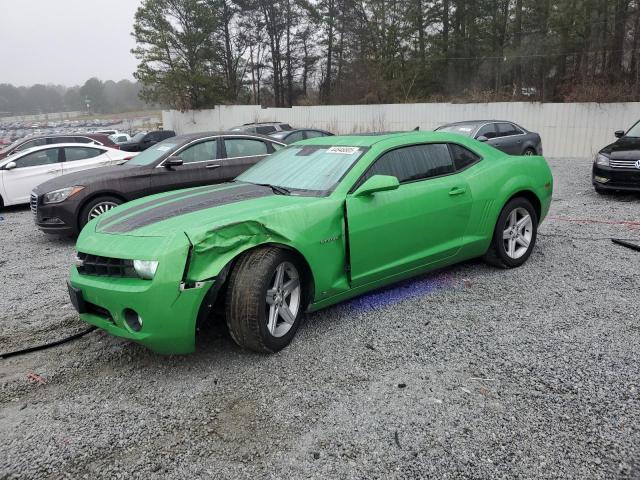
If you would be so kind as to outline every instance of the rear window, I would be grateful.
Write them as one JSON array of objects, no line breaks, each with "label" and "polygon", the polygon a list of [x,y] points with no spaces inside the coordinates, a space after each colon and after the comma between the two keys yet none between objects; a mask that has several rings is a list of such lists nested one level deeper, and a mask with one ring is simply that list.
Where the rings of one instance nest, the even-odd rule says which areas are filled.
[{"label": "rear window", "polygon": [[276,131],[276,128],[273,126],[257,126],[259,127],[255,127],[255,133],[262,134],[268,134]]},{"label": "rear window", "polygon": [[475,124],[464,124],[462,125],[454,125],[444,126],[437,129],[438,132],[453,133],[466,136],[471,137],[479,125]]}]

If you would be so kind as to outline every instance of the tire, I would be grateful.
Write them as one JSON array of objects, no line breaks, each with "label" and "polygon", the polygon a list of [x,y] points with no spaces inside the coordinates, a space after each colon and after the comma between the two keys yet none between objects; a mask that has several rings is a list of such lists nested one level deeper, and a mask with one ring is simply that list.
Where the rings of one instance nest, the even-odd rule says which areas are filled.
[{"label": "tire", "polygon": [[99,211],[104,209],[103,213],[123,203],[121,199],[111,196],[101,196],[93,199],[83,207],[80,213],[78,222],[79,230],[82,230],[87,223],[94,218],[100,215]]},{"label": "tire", "polygon": [[594,187],[597,194],[602,195],[610,195],[611,191],[609,190],[603,189],[598,187]]},{"label": "tire", "polygon": [[[535,245],[537,237],[538,219],[536,212],[532,205],[526,198],[516,197],[508,202],[502,211],[497,221],[490,247],[484,257],[485,261],[501,268],[516,268],[522,266],[528,259]],[[523,225],[514,230],[514,212],[516,225]],[[525,241],[528,245],[525,248]],[[505,238],[508,234],[510,238]]]},{"label": "tire", "polygon": [[241,256],[230,275],[225,307],[225,316],[230,335],[240,347],[262,353],[274,353],[286,347],[291,341],[299,326],[305,301],[303,271],[292,254],[283,249],[272,247],[263,247],[248,252]]},{"label": "tire", "polygon": [[537,155],[537,153],[533,148],[529,147],[530,148],[526,148],[523,153],[523,156],[533,156]]}]

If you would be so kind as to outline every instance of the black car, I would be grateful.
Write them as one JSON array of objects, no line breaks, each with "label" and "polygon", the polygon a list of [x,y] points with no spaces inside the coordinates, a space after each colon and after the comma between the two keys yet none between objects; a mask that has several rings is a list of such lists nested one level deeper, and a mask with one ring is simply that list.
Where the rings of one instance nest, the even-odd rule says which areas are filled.
[{"label": "black car", "polygon": [[315,129],[296,129],[292,130],[286,131],[281,131],[269,134],[269,136],[283,142],[287,144],[291,144],[302,140],[320,137],[333,136],[334,134],[327,131]]},{"label": "black car", "polygon": [[478,120],[453,123],[438,127],[435,131],[454,133],[464,135],[485,142],[506,153],[512,155],[542,155],[542,143],[540,135],[536,133],[528,131],[522,127],[510,121],[486,120]]},{"label": "black car", "polygon": [[640,191],[640,122],[637,122],[629,131],[625,132],[621,130],[615,132],[617,141],[603,148],[595,157],[592,172],[592,182],[597,192],[602,193],[613,191]]},{"label": "black car", "polygon": [[127,162],[119,165],[95,169],[61,176],[39,185],[31,194],[31,208],[35,216],[36,225],[44,232],[55,234],[77,234],[88,221],[125,202],[145,196],[166,191],[229,181],[266,156],[285,146],[277,140],[259,135],[239,134],[228,132],[211,132],[172,137],[146,150]]},{"label": "black car", "polygon": [[130,141],[118,145],[121,150],[133,152],[140,152],[160,142],[176,135],[175,131],[167,130],[158,130],[156,131],[139,133],[133,136]]}]

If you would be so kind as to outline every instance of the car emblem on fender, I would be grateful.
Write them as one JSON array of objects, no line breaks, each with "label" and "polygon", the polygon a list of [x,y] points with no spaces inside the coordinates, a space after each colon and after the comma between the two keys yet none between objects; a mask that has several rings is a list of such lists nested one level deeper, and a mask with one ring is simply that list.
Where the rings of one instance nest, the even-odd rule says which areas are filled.
[{"label": "car emblem on fender", "polygon": [[637,160],[635,164],[635,167],[638,169],[640,169],[640,160]]}]

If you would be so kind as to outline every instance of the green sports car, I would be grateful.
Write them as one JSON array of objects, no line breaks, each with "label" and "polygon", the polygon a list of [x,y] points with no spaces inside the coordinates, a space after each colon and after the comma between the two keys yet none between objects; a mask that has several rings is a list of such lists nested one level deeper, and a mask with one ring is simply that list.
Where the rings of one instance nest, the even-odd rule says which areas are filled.
[{"label": "green sports car", "polygon": [[233,182],[159,194],[127,203],[93,220],[82,231],[77,242],[77,259],[68,284],[71,299],[82,319],[113,334],[136,341],[157,352],[171,355],[193,352],[197,326],[222,308],[232,338],[242,347],[261,352],[275,352],[285,347],[296,333],[303,312],[320,309],[371,290],[440,267],[480,256],[501,267],[518,267],[527,261],[535,244],[538,224],[547,215],[552,197],[553,178],[544,157],[512,157],[478,141],[450,133],[414,132],[376,136],[351,136],[318,138],[300,142],[281,150],[252,167]]}]

